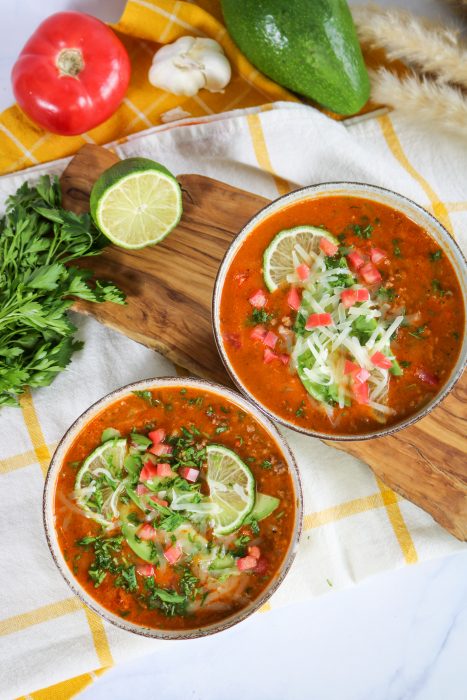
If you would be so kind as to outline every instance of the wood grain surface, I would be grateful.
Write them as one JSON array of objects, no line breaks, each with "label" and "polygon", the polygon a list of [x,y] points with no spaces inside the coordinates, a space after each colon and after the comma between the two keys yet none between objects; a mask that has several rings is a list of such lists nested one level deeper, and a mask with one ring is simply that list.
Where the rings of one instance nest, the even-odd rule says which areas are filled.
[{"label": "wood grain surface", "polygon": [[[192,373],[224,383],[229,381],[215,347],[211,325],[211,296],[216,273],[226,249],[239,230],[268,200],[208,178],[196,175],[182,175],[178,178],[183,190],[184,214],[178,227],[159,245],[136,251],[128,251],[110,246],[99,256],[85,261],[100,277],[111,279],[127,293],[127,306],[78,302],[74,308],[81,313],[91,314],[101,322],[160,352]],[[383,482],[430,513],[439,523],[459,539],[467,541],[467,378],[465,374],[450,395],[427,417],[412,426],[389,437],[357,442],[327,442],[332,446],[350,453],[366,462]],[[90,190],[98,175],[118,159],[115,155],[99,147],[86,145],[70,163],[62,176],[65,206],[76,211],[87,211]]]}]

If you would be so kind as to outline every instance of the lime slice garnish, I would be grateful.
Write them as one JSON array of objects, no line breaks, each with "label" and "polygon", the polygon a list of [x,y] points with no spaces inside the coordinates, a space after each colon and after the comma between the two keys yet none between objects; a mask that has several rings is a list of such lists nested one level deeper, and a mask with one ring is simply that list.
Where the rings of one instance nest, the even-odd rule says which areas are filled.
[{"label": "lime slice garnish", "polygon": [[134,157],[117,163],[103,173],[93,186],[90,203],[92,216],[96,224],[109,240],[123,248],[134,249],[157,243],[165,237],[179,222],[182,214],[182,200],[181,189],[175,177],[162,165],[149,159]]},{"label": "lime slice garnish", "polygon": [[208,445],[206,449],[207,453],[207,481],[210,491],[210,500],[219,507],[213,520],[215,520],[214,535],[226,535],[238,529],[243,521],[253,508],[255,500],[255,480],[250,470],[238,456],[238,455],[229,449],[220,445]]},{"label": "lime slice garnish", "polygon": [[77,503],[86,513],[90,517],[106,527],[118,516],[117,504],[119,495],[126,485],[125,474],[123,465],[127,450],[127,439],[117,439],[107,441],[95,449],[86,459],[78,472],[75,482],[75,498]]},{"label": "lime slice garnish", "polygon": [[267,287],[270,292],[274,292],[279,286],[287,281],[287,276],[295,271],[296,264],[293,255],[294,250],[300,262],[310,263],[309,254],[319,252],[320,239],[325,237],[337,246],[338,242],[333,235],[324,229],[311,226],[298,226],[293,228],[283,230],[277,234],[264,252],[263,261],[263,276]]}]

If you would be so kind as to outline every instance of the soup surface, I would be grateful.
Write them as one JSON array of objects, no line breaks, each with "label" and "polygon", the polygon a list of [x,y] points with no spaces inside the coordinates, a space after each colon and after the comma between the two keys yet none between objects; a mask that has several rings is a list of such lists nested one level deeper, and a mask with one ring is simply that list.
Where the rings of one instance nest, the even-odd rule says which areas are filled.
[{"label": "soup surface", "polygon": [[223,619],[254,601],[275,576],[287,552],[295,526],[295,493],[285,457],[272,437],[251,415],[218,394],[187,386],[171,386],[156,390],[133,392],[101,411],[79,434],[66,455],[57,480],[55,496],[55,523],[59,544],[68,565],[80,585],[105,608],[137,624],[154,628],[180,630],[201,627]]},{"label": "soup surface", "polygon": [[251,395],[278,416],[302,428],[329,434],[367,433],[411,415],[434,397],[451,373],[460,352],[465,320],[461,289],[451,262],[425,230],[401,213],[383,204],[356,197],[335,196],[293,203],[260,222],[241,245],[228,269],[220,303],[220,328],[224,349],[241,383]]}]

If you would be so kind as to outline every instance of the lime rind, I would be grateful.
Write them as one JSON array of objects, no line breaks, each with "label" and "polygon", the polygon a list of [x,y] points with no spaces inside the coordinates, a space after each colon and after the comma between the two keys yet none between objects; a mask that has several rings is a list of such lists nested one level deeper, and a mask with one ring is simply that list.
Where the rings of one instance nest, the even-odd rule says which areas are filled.
[{"label": "lime rind", "polygon": [[319,252],[319,245],[320,239],[325,237],[337,246],[338,242],[332,234],[323,228],[310,226],[299,226],[280,231],[273,239],[265,251],[263,257],[263,275],[266,286],[270,292],[276,291],[287,279],[287,275],[292,274],[295,268],[292,253],[298,244],[307,254]]},{"label": "lime rind", "polygon": [[168,235],[179,222],[183,212],[181,188],[174,176],[162,165],[145,158],[132,158],[117,163],[102,174],[94,186],[91,195],[91,213],[96,224],[105,236],[112,242],[121,247],[128,249],[136,249],[156,244]]},{"label": "lime rind", "polygon": [[207,481],[210,491],[210,500],[218,506],[218,511],[215,516],[214,534],[219,535],[227,535],[238,529],[254,507],[255,499],[255,480],[251,471],[235,452],[221,445],[208,445],[206,449],[207,453]]}]

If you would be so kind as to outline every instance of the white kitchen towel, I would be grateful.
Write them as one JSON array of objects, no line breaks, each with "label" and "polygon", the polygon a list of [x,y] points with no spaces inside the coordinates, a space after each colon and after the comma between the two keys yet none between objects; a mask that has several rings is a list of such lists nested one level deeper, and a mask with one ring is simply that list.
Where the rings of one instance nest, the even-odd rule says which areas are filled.
[{"label": "white kitchen towel", "polygon": [[[42,529],[41,504],[44,476],[54,446],[72,421],[95,400],[117,387],[142,378],[174,374],[174,368],[165,358],[88,318],[74,317],[85,346],[52,385],[24,397],[21,409],[3,408],[0,412],[0,615],[1,698],[10,698],[114,663],[165,644],[130,635],[102,621],[78,602],[64,583],[49,554]],[[335,122],[310,107],[291,103],[276,104],[153,128],[115,146],[120,157],[142,155],[161,161],[174,173],[197,173],[213,177],[270,198],[298,186],[338,180],[365,182],[390,188],[408,196],[437,215],[464,247],[466,243],[467,199],[464,190],[467,179],[467,143],[459,138],[420,131],[415,124],[403,125],[393,116],[384,115],[348,126]],[[267,606],[272,608],[344,587],[379,572],[459,550],[465,546],[439,527],[429,515],[383,486],[367,466],[345,453],[312,439],[283,429],[298,461],[303,483],[305,513],[304,530],[298,556],[286,580]],[[41,173],[60,173],[67,161],[59,161],[0,178],[0,202],[26,179],[36,179]]]}]

